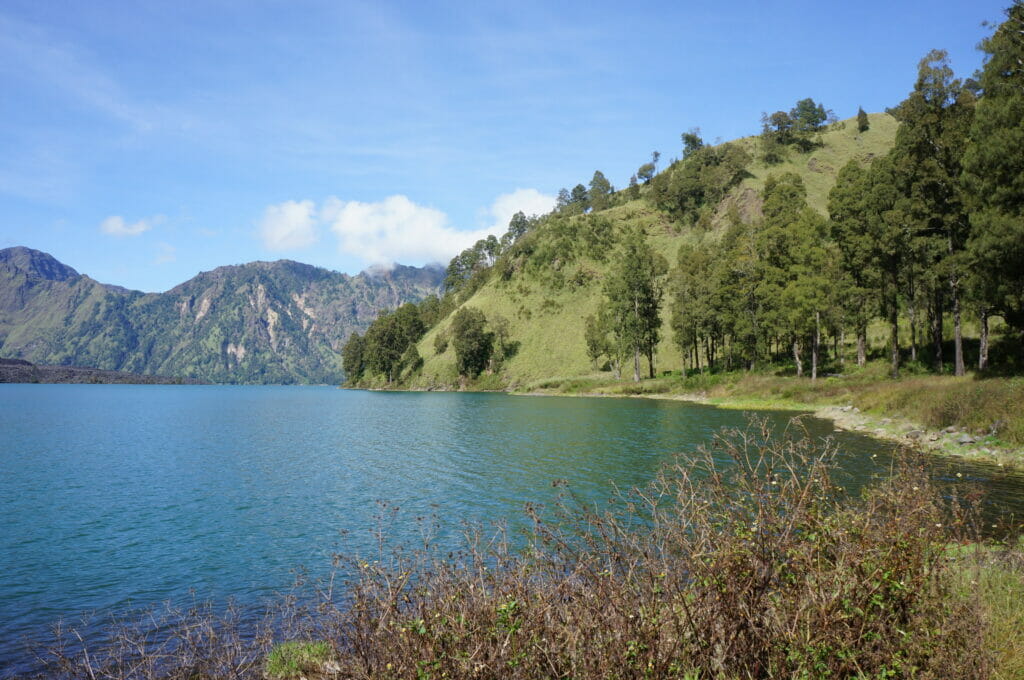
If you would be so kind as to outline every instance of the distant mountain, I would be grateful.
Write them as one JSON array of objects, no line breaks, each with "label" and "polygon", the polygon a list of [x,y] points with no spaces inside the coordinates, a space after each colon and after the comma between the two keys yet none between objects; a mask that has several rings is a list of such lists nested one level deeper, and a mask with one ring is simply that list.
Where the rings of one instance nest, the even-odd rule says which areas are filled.
[{"label": "distant mountain", "polygon": [[0,250],[0,356],[42,364],[88,366],[102,369],[231,383],[340,383],[342,379],[340,349],[351,332],[364,330],[380,311],[439,292],[445,271],[437,266],[421,268],[397,266],[351,276],[287,260],[220,267],[200,274],[165,293],[147,294],[97,282],[43,252],[21,247]]},{"label": "distant mountain", "polygon": [[66,366],[48,366],[36,365],[21,359],[10,359],[0,358],[0,383],[79,383],[102,384],[199,384],[203,382],[193,378],[173,378],[162,376],[142,375],[118,371]]}]

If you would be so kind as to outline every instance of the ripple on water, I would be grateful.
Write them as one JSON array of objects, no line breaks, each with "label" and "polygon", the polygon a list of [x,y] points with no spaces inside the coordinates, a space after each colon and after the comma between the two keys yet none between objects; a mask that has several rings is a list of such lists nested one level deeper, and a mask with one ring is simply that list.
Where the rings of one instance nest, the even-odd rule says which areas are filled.
[{"label": "ripple on water", "polygon": [[[551,482],[565,478],[584,501],[604,502],[612,482],[621,488],[646,483],[675,452],[690,451],[724,426],[743,426],[744,413],[672,401],[560,398],[525,398],[486,394],[412,394],[351,392],[328,388],[184,386],[0,385],[0,514],[6,525],[0,536],[0,667],[9,667],[22,657],[17,641],[23,635],[38,635],[58,616],[169,600],[188,603],[192,597],[235,598],[249,605],[292,584],[294,568],[304,564],[315,575],[329,568],[332,551],[369,552],[375,546],[370,532],[383,499],[404,509],[391,531],[395,540],[416,540],[419,530],[413,516],[434,517],[440,526],[440,539],[454,547],[464,522],[509,522],[513,530],[526,524],[522,509],[526,502],[550,503],[560,491]],[[890,446],[852,433],[835,433],[830,423],[807,421],[813,437],[834,436],[843,445],[843,467],[856,485],[886,471]],[[937,462],[951,484],[977,481],[1009,508],[1024,509],[1022,476],[969,464]],[[791,414],[766,414],[781,426]]]}]

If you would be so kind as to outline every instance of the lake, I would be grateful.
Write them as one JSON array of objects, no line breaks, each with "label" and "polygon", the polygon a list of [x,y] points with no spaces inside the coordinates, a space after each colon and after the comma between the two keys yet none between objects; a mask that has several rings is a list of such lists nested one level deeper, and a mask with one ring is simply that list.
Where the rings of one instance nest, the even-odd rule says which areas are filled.
[{"label": "lake", "polygon": [[[288,587],[298,566],[323,574],[335,552],[368,552],[374,544],[370,532],[383,500],[402,509],[391,535],[397,541],[418,537],[417,516],[436,517],[441,529],[440,541],[454,543],[464,522],[522,522],[525,502],[550,502],[558,492],[551,482],[563,479],[585,500],[601,503],[613,488],[645,484],[674,453],[691,451],[724,426],[744,426],[746,415],[737,411],[663,400],[539,397],[454,393],[373,393],[324,387],[77,385],[0,385],[0,668],[13,669],[25,660],[20,640],[41,635],[52,621],[88,610],[108,611],[191,598],[234,599],[251,604]],[[805,420],[813,437],[835,436],[842,449],[842,468],[855,486],[887,471],[891,446],[853,433],[834,432],[829,421]],[[935,466],[948,480],[974,480],[989,489],[991,499],[1019,514],[1024,508],[1024,478],[986,466],[936,459]],[[783,428],[793,413],[762,413]]]}]

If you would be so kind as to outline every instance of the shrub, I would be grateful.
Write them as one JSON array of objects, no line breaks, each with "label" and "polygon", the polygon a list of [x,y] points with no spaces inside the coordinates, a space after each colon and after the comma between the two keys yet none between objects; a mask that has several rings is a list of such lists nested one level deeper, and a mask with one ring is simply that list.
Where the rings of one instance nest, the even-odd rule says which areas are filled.
[{"label": "shrub", "polygon": [[[903,461],[893,475],[854,499],[832,480],[836,450],[801,436],[782,436],[756,424],[745,431],[724,432],[699,457],[681,458],[648,486],[615,496],[606,512],[595,512],[574,501],[569,490],[553,511],[527,508],[534,527],[520,550],[502,533],[471,532],[465,550],[456,554],[423,550],[338,560],[351,576],[341,598],[324,591],[309,611],[286,606],[289,616],[248,639],[212,619],[188,615],[169,627],[174,644],[155,647],[163,656],[150,661],[145,629],[73,657],[57,649],[54,676],[143,678],[257,677],[272,665],[289,674],[306,662],[310,642],[278,646],[263,664],[271,630],[287,639],[316,640],[316,664],[331,659],[331,677],[374,678],[988,678],[996,655],[984,644],[995,641],[1012,656],[1021,639],[1012,625],[995,636],[973,589],[967,588],[963,557],[949,545],[973,537],[962,499],[940,494],[915,462]],[[1010,604],[1022,590],[1024,568],[1017,558],[999,563],[1000,594]]]},{"label": "shrub", "polygon": [[771,432],[755,430],[720,437],[698,465],[682,460],[647,488],[619,498],[614,511],[597,515],[566,503],[553,522],[532,510],[536,529],[525,551],[513,552],[505,539],[478,539],[466,554],[455,560],[424,555],[389,565],[360,563],[350,607],[338,613],[342,672],[353,677],[490,677],[663,678],[700,672],[702,677],[987,677],[991,661],[981,647],[982,618],[976,605],[955,595],[945,545],[964,525],[958,503],[944,503],[923,474],[909,465],[859,499],[847,498],[830,477],[835,450],[818,451],[807,438],[773,441]]}]

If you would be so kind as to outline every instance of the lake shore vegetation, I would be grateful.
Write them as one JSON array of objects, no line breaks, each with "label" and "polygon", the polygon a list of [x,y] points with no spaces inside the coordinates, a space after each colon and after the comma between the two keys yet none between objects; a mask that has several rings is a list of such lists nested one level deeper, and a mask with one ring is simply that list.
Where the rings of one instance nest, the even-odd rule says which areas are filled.
[{"label": "lake shore vegetation", "polygon": [[73,627],[62,628],[57,644],[42,652],[48,677],[133,678],[707,678],[949,678],[1019,677],[1024,639],[1018,598],[1024,591],[1024,551],[993,527],[982,540],[971,488],[940,490],[910,456],[858,497],[846,495],[833,477],[836,448],[815,443],[798,430],[774,434],[755,422],[746,429],[722,432],[701,454],[671,464],[647,487],[615,494],[606,509],[583,507],[566,487],[557,507],[527,507],[533,529],[517,543],[500,529],[469,528],[463,550],[444,554],[431,548],[428,529],[421,549],[391,551],[382,540],[379,553],[338,558],[339,577],[320,584],[313,598],[288,599],[247,634],[237,611],[223,615],[201,606],[174,615],[112,626],[107,640],[81,640]]}]

